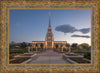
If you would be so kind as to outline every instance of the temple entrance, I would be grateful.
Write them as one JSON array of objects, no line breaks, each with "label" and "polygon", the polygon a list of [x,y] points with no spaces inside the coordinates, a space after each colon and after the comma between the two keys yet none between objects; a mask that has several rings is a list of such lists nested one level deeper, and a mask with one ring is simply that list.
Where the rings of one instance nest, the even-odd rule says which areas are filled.
[{"label": "temple entrance", "polygon": [[53,47],[51,46],[47,46],[47,49],[51,49]]}]

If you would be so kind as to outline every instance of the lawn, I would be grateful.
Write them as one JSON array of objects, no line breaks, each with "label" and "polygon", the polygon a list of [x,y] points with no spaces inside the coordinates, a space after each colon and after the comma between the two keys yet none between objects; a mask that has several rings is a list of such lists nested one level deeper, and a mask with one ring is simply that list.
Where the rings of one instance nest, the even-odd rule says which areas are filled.
[{"label": "lawn", "polygon": [[72,49],[72,52],[82,52],[83,53],[90,52],[90,50],[86,50],[82,49],[78,50],[79,49]]},{"label": "lawn", "polygon": [[25,49],[15,49],[9,50],[9,59],[13,59],[14,57],[14,56],[22,54],[26,52],[27,52],[27,48],[23,48]]},{"label": "lawn", "polygon": [[17,53],[12,53],[14,54],[9,54],[9,59],[13,59],[15,57],[13,56],[21,55]]},{"label": "lawn", "polygon": [[9,52],[10,54],[15,53],[23,53],[28,52],[27,48],[23,48],[25,49],[15,49],[9,50]]}]

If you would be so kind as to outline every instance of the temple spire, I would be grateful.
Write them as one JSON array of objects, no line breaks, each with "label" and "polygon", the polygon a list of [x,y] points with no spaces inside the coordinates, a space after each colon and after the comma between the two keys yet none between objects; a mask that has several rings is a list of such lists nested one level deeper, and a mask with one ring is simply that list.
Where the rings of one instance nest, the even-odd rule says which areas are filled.
[{"label": "temple spire", "polygon": [[49,27],[51,27],[50,22],[50,11],[49,14]]}]

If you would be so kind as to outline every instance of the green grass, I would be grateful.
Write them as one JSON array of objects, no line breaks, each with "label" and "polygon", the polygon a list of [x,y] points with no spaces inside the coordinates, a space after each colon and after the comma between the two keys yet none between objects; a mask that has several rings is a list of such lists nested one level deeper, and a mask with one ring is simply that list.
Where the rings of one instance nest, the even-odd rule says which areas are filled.
[{"label": "green grass", "polygon": [[84,54],[84,58],[91,60],[91,54],[92,53],[88,52]]},{"label": "green grass", "polygon": [[81,52],[85,53],[86,52],[90,52],[90,51],[82,49],[81,50],[73,49],[72,48],[72,52]]},{"label": "green grass", "polygon": [[[22,48],[24,49],[15,49],[9,50],[10,55],[11,54],[16,53],[24,53],[28,52],[28,49],[26,48]],[[41,48],[37,48],[38,51],[43,49],[41,49]],[[33,48],[33,51],[36,51],[36,48]]]},{"label": "green grass", "polygon": [[36,48],[33,48],[33,51],[36,51]]},{"label": "green grass", "polygon": [[9,59],[13,59],[14,57],[15,56],[20,54],[16,53],[14,54],[9,54]]},{"label": "green grass", "polygon": [[10,54],[15,53],[23,53],[28,52],[27,49],[27,48],[23,49],[17,49],[9,50],[9,52]]}]

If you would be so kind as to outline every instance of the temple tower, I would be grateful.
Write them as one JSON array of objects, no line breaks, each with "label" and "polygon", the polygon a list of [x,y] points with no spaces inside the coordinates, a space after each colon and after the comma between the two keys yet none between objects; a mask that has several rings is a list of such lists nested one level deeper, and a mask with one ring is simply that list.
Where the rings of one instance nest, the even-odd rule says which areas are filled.
[{"label": "temple tower", "polygon": [[50,12],[49,14],[49,24],[47,33],[45,39],[45,47],[48,48],[53,48],[54,44],[54,39],[51,28],[50,19]]}]

